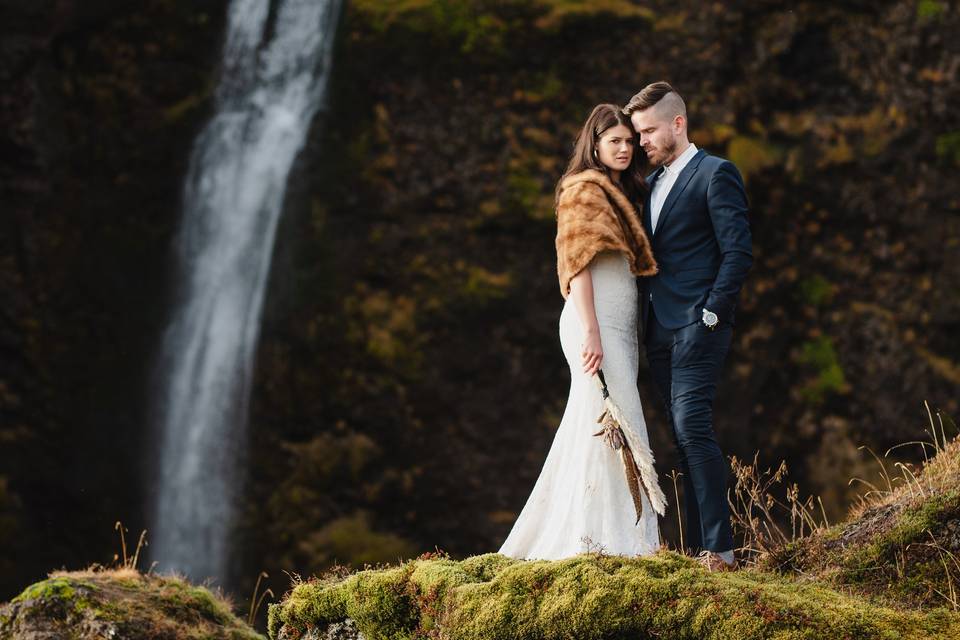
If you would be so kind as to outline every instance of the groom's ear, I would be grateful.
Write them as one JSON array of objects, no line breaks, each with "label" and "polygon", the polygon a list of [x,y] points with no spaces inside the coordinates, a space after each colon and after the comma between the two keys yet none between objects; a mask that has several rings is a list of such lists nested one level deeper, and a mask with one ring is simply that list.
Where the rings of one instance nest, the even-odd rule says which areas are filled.
[{"label": "groom's ear", "polygon": [[681,114],[674,115],[673,124],[674,133],[678,135],[684,132],[687,125],[686,118]]}]

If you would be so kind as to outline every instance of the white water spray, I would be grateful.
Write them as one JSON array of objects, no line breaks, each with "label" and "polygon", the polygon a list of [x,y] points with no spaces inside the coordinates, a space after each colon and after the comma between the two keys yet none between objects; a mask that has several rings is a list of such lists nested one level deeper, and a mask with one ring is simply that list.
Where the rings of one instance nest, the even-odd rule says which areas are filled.
[{"label": "white water spray", "polygon": [[152,514],[150,554],[161,570],[176,569],[196,580],[212,577],[222,580],[228,575],[229,535],[235,522],[237,490],[244,474],[237,468],[245,447],[247,411],[262,306],[276,230],[291,165],[305,141],[311,121],[324,98],[340,4],[338,0],[271,0],[248,0],[231,1],[221,80],[216,94],[216,113],[195,141],[185,183],[183,216],[176,247],[180,293],[163,341],[158,378],[162,383],[156,392],[159,452],[158,493]]}]

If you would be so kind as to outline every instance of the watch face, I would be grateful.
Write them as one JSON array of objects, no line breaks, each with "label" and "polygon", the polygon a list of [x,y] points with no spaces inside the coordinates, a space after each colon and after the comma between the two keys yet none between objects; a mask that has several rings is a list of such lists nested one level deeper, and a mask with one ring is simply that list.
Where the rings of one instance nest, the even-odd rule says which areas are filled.
[{"label": "watch face", "polygon": [[705,311],[703,315],[703,320],[708,326],[712,326],[718,322],[718,318],[716,314],[712,312]]}]

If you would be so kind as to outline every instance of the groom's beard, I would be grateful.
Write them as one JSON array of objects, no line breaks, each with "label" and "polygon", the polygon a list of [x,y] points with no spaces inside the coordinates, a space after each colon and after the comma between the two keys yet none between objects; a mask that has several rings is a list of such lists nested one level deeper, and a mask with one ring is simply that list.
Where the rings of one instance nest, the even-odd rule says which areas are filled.
[{"label": "groom's beard", "polygon": [[668,160],[672,159],[675,154],[677,147],[677,140],[671,139],[661,147],[655,149],[653,155],[648,154],[648,159],[650,163],[656,166],[667,164]]}]

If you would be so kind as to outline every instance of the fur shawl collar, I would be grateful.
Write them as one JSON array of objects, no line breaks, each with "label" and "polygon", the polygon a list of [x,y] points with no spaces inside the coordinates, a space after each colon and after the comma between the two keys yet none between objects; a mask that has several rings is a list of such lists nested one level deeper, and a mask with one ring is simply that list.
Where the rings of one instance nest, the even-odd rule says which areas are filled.
[{"label": "fur shawl collar", "polygon": [[631,271],[635,276],[648,276],[657,273],[657,266],[640,217],[623,192],[602,172],[589,169],[565,178],[562,183],[556,210],[558,227],[556,240],[558,276],[561,292],[565,299],[569,294],[570,280],[586,267],[597,253],[604,251],[619,251],[627,256]]}]

